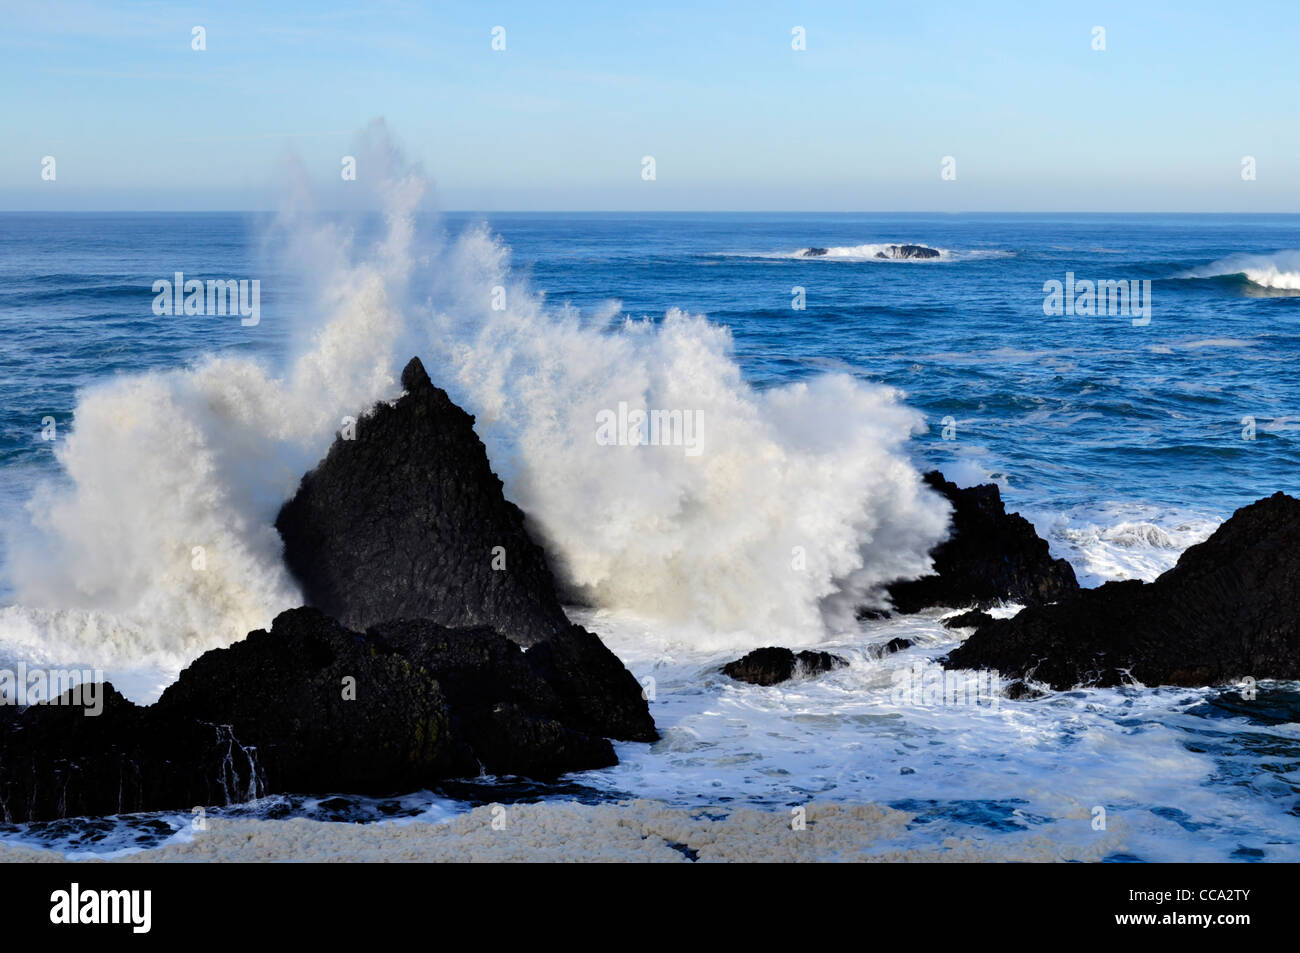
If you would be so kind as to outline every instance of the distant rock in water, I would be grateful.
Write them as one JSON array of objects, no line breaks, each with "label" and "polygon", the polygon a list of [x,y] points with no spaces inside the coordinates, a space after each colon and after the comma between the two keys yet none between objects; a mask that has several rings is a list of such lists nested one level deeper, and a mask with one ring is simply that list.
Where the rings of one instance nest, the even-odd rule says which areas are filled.
[{"label": "distant rock in water", "polygon": [[889,245],[886,249],[875,254],[875,258],[886,259],[929,259],[941,257],[941,253],[935,249],[924,246],[911,244]]},{"label": "distant rock in water", "polygon": [[258,630],[228,648],[205,652],[152,707],[135,706],[106,685],[103,713],[90,717],[81,706],[51,705],[0,709],[0,785],[5,823],[18,823],[66,817],[230,804],[281,792],[388,794],[425,788],[441,780],[490,772],[549,780],[563,772],[607,767],[618,761],[606,736],[649,741],[657,736],[635,680],[611,654],[605,667],[586,665],[592,635],[574,626],[529,652],[489,628],[449,629],[425,620],[388,623],[358,634],[311,608],[282,612],[269,631]]},{"label": "distant rock in water", "polygon": [[1073,570],[1067,561],[1051,557],[1048,543],[1037,535],[1032,524],[1017,514],[1006,512],[997,486],[991,484],[962,489],[946,479],[936,470],[924,475],[925,483],[945,496],[954,508],[951,535],[931,551],[935,574],[890,585],[887,592],[897,612],[910,613],[933,607],[985,609],[1005,601],[1034,605],[1060,600],[1076,593],[1079,587]]},{"label": "distant rock in water", "polygon": [[[926,246],[910,244],[888,245],[882,250],[876,252],[874,257],[878,259],[929,259],[942,257],[940,251]],[[823,247],[808,247],[799,253],[800,257],[822,257],[828,255],[830,249]]]},{"label": "distant rock in water", "polygon": [[296,494],[281,510],[275,524],[284,541],[286,565],[301,584],[306,602],[356,629],[393,619],[426,618],[451,626],[490,625],[522,645],[532,645],[568,627],[545,556],[526,531],[522,511],[504,498],[501,480],[491,471],[485,448],[473,430],[474,418],[455,405],[444,391],[434,386],[418,358],[412,358],[401,375],[405,394],[393,404],[382,403],[356,422],[355,439],[337,438],[323,461],[303,478]]},{"label": "distant rock in water", "polygon": [[734,679],[763,686],[777,684],[798,676],[811,676],[845,666],[849,663],[840,656],[818,651],[801,651],[796,653],[789,649],[778,647],[767,647],[753,650],[738,660],[730,662],[723,666],[723,673]]},{"label": "distant rock in water", "polygon": [[986,623],[948,657],[949,668],[996,669],[1006,677],[1029,677],[1062,691],[1079,685],[1113,686],[1133,680],[1150,685],[1203,686],[1253,679],[1297,679],[1300,669],[1300,501],[1279,493],[1240,509],[1207,540],[1186,550],[1174,567],[1149,584],[1138,580],[1111,582],[1057,604],[1025,608],[1013,618]]}]

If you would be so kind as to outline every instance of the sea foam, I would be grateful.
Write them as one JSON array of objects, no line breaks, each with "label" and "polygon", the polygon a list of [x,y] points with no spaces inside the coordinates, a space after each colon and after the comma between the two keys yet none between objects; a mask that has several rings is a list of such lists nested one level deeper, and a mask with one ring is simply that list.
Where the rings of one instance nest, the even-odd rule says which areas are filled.
[{"label": "sea foam", "polygon": [[1192,269],[1178,276],[1184,278],[1207,278],[1243,274],[1250,282],[1263,288],[1300,291],[1300,250],[1290,249],[1268,254],[1234,254],[1207,265]]}]

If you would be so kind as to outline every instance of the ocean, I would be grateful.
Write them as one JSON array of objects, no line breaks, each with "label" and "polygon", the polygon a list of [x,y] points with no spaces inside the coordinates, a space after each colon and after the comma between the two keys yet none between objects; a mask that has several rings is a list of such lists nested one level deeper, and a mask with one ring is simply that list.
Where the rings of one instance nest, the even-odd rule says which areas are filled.
[{"label": "ocean", "polygon": [[[0,662],[93,666],[135,701],[149,702],[202,650],[228,644],[296,602],[270,521],[347,415],[394,396],[400,367],[417,352],[438,384],[475,415],[494,467],[562,567],[578,620],[601,635],[639,679],[652,680],[660,743],[617,745],[621,765],[547,786],[490,777],[384,799],[314,791],[218,810],[237,817],[436,822],[493,801],[656,799],[674,807],[747,806],[784,814],[810,801],[883,804],[915,815],[893,846],[932,848],[956,837],[993,856],[1077,856],[1108,861],[1300,859],[1300,684],[1266,683],[1250,707],[1228,689],[1093,688],[992,705],[898,702],[898,672],[917,671],[961,641],[934,614],[857,622],[848,596],[920,568],[943,523],[942,509],[913,493],[916,472],[937,468],[961,485],[992,481],[1087,584],[1158,575],[1240,506],[1276,491],[1300,492],[1300,215],[1279,215],[418,213],[400,206],[381,219],[245,214],[0,214]],[[0,828],[0,840],[93,855],[149,848],[187,834],[188,813]],[[624,404],[699,413],[702,450],[596,446],[592,413]],[[849,668],[768,689],[733,683],[716,669],[748,648],[772,644],[821,646],[851,659]],[[231,314],[156,314],[154,282],[184,278],[258,281],[256,323]],[[937,259],[877,258],[904,242],[940,250]],[[1069,307],[1052,308],[1051,282],[1074,289]],[[1112,283],[1089,308],[1083,282]],[[884,657],[880,646],[901,636],[913,647]]]}]

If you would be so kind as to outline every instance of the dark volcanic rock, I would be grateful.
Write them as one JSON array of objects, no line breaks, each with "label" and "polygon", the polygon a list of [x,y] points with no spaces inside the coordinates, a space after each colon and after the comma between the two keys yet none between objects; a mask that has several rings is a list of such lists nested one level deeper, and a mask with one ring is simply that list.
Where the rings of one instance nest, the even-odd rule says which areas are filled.
[{"label": "dark volcanic rock", "polygon": [[802,257],[816,257],[825,256],[827,253],[827,249],[820,247],[810,247],[802,252]]},{"label": "dark volcanic rock", "polygon": [[753,650],[738,660],[730,662],[723,666],[723,672],[734,679],[763,686],[776,684],[797,676],[810,676],[848,665],[847,660],[829,653],[817,651],[801,651],[796,654],[790,649],[778,647],[766,647]]},{"label": "dark volcanic rock", "polygon": [[963,489],[944,479],[941,473],[933,470],[925,475],[925,482],[945,496],[953,506],[952,531],[948,539],[931,551],[935,574],[890,585],[887,590],[894,607],[902,613],[913,613],[929,607],[986,608],[1004,601],[1035,605],[1059,600],[1079,591],[1072,567],[1064,559],[1052,559],[1047,542],[1039,537],[1030,523],[1017,514],[1006,514],[997,485],[984,485]]},{"label": "dark volcanic rock", "polygon": [[877,607],[863,605],[858,607],[855,611],[855,618],[859,621],[871,621],[888,619],[892,617],[892,613],[888,610]]},{"label": "dark volcanic rock", "polygon": [[228,724],[242,744],[256,746],[270,790],[375,792],[418,788],[441,778],[490,773],[550,777],[584,766],[616,764],[609,742],[566,726],[566,706],[549,682],[536,672],[519,646],[489,628],[449,629],[425,620],[386,623],[362,634],[347,629],[313,609],[297,609],[280,614],[270,631],[259,630],[226,649],[206,653],[186,670],[156,704],[159,714]]},{"label": "dark volcanic rock", "polygon": [[1012,700],[1031,700],[1043,697],[1044,693],[1026,684],[1023,680],[1018,679],[1007,683],[1003,689],[1003,697]]},{"label": "dark volcanic rock", "polygon": [[208,652],[195,661],[152,707],[135,706],[108,687],[103,713],[89,718],[81,708],[45,705],[0,714],[0,802],[6,822],[148,810],[167,810],[234,803],[271,793],[344,791],[376,794],[418,790],[444,779],[489,773],[550,779],[564,772],[610,766],[618,762],[606,736],[651,741],[656,735],[637,682],[615,659],[606,668],[585,667],[596,637],[574,626],[530,652],[489,628],[449,629],[427,620],[388,622],[362,634],[345,628],[315,609],[282,612],[270,631],[259,630],[229,648]]},{"label": "dark volcanic rock", "polygon": [[640,685],[602,641],[564,616],[543,552],[527,537],[522,513],[505,499],[469,417],[431,383],[417,358],[402,373],[406,395],[359,420],[355,440],[338,439],[278,516],[287,561],[313,607],[291,610],[237,644],[199,657],[152,707],[135,706],[107,686],[104,712],[91,718],[79,707],[40,704],[20,712],[0,708],[0,817],[11,822],[234,803],[278,792],[386,793],[417,790],[441,780],[489,773],[542,779],[618,763],[608,738],[651,742],[658,736]]},{"label": "dark volcanic rock", "polygon": [[897,638],[893,638],[884,646],[883,654],[892,654],[906,649],[911,647],[913,643],[911,639]]},{"label": "dark volcanic rock", "polygon": [[285,541],[286,562],[303,585],[306,600],[353,628],[365,628],[391,620],[423,618],[454,627],[486,625],[534,651],[533,664],[546,670],[554,689],[566,698],[565,723],[590,733],[628,740],[652,740],[657,737],[640,685],[597,637],[570,623],[562,610],[544,553],[528,536],[521,511],[507,500],[473,427],[474,420],[431,383],[419,359],[413,357],[401,375],[406,394],[392,405],[382,404],[357,423],[355,440],[337,439],[324,460],[304,478],[295,497],[282,508],[276,524]]},{"label": "dark volcanic rock", "polygon": [[877,252],[875,257],[885,259],[928,259],[940,257],[940,251],[924,246],[909,244],[891,245],[884,251]]},{"label": "dark volcanic rock", "polygon": [[526,647],[568,628],[543,551],[528,536],[521,511],[506,499],[473,427],[474,419],[431,383],[419,359],[413,358],[402,373],[405,394],[392,405],[382,403],[357,422],[354,440],[336,439],[324,460],[303,478],[296,494],[282,509],[275,524],[284,540],[286,564],[302,585],[305,601],[355,629],[398,618],[426,618],[451,626],[490,625]]},{"label": "dark volcanic rock", "polygon": [[135,706],[104,682],[104,707],[98,716],[88,716],[84,708],[69,703],[71,693],[62,697],[62,703],[36,705],[24,710],[0,708],[0,816],[6,824],[42,821],[81,815],[102,815],[157,809],[188,810],[197,805],[223,804],[264,795],[255,753],[237,742],[227,726],[188,719],[156,718],[152,709]]},{"label": "dark volcanic rock", "polygon": [[1246,678],[1300,678],[1300,503],[1280,492],[1239,510],[1206,541],[1185,551],[1176,566],[1149,584],[1134,580],[1108,583],[1057,604],[1025,608],[1016,617],[984,625],[948,657],[948,667],[998,669],[1005,677],[1027,676],[1062,690],[1079,685],[1113,686],[1133,679],[1145,684],[1196,686],[1231,682]]},{"label": "dark volcanic rock", "polygon": [[592,633],[577,625],[570,625],[567,629],[528,650],[526,656],[532,668],[545,678],[561,699],[566,723],[588,732],[631,741],[655,741],[658,736],[642,687],[614,654]]},{"label": "dark volcanic rock", "polygon": [[943,619],[941,624],[946,628],[977,628],[993,621],[993,617],[987,613],[979,610],[971,610],[960,614]]}]

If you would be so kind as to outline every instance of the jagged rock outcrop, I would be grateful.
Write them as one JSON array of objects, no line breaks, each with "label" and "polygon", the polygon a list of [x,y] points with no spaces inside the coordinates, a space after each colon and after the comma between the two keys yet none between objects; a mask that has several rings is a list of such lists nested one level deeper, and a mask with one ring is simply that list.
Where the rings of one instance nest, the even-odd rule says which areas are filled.
[{"label": "jagged rock outcrop", "polygon": [[337,438],[323,461],[303,478],[295,496],[283,507],[275,523],[285,543],[285,562],[302,587],[306,602],[355,629],[394,619],[427,618],[449,626],[489,625],[524,646],[532,645],[568,628],[545,555],[526,532],[523,513],[503,496],[501,480],[492,472],[484,446],[473,430],[474,418],[453,403],[445,392],[432,384],[419,358],[412,358],[401,375],[405,394],[392,404],[382,403],[356,422],[355,439]]},{"label": "jagged rock outcrop", "polygon": [[405,394],[392,404],[382,404],[357,422],[355,440],[336,439],[325,459],[303,479],[297,493],[281,510],[276,524],[285,542],[286,563],[302,583],[306,601],[355,629],[402,619],[428,619],[453,627],[487,625],[526,648],[537,666],[546,669],[555,690],[569,698],[565,722],[590,733],[632,740],[657,738],[640,685],[598,637],[571,623],[563,612],[545,554],[528,536],[522,512],[504,497],[502,483],[492,471],[484,447],[473,429],[474,419],[431,382],[419,358],[412,358],[401,375]]},{"label": "jagged rock outcrop", "polygon": [[597,636],[580,626],[571,624],[563,631],[528,649],[526,655],[532,668],[545,678],[562,700],[565,723],[588,732],[624,740],[651,742],[658,739],[658,734],[642,687],[613,652],[609,650]]},{"label": "jagged rock outcrop", "polygon": [[945,662],[949,668],[997,669],[1005,677],[1027,677],[1063,690],[1080,685],[1112,686],[1132,680],[1147,684],[1194,686],[1230,683],[1246,678],[1300,679],[1300,501],[1279,492],[1239,510],[1206,541],[1184,551],[1175,567],[1148,584],[1138,580],[1115,582],[1081,592],[1057,604],[1027,607],[1013,618],[985,623]]},{"label": "jagged rock outcrop", "polygon": [[93,717],[80,707],[53,704],[0,710],[0,817],[14,822],[233,803],[277,792],[389,793],[416,790],[447,779],[490,773],[544,779],[618,763],[608,738],[651,742],[658,737],[642,687],[598,637],[566,619],[543,551],[528,537],[522,512],[505,499],[469,416],[432,384],[417,358],[402,373],[405,395],[358,420],[355,439],[338,439],[278,516],[287,559],[311,606],[280,613],[271,629],[197,658],[153,706],[136,706],[106,685],[104,711]]},{"label": "jagged rock outcrop", "polygon": [[887,587],[890,600],[897,611],[910,614],[931,607],[984,609],[1005,601],[1034,605],[1056,601],[1076,593],[1079,588],[1073,569],[1066,560],[1051,558],[1048,543],[1039,537],[1031,523],[1015,513],[1007,514],[997,485],[983,485],[964,489],[945,479],[937,470],[924,475],[925,482],[948,499],[954,509],[950,537],[931,551],[935,573],[918,579],[898,582]]},{"label": "jagged rock outcrop", "polygon": [[[9,708],[0,720],[0,810],[12,822],[234,803],[276,792],[389,793],[422,789],[442,780],[488,773],[550,779],[564,772],[605,767],[618,763],[607,737],[651,741],[656,734],[634,678],[623,668],[591,672],[582,667],[594,636],[573,626],[542,651],[527,651],[490,628],[449,629],[424,619],[385,623],[362,633],[347,629],[314,608],[282,612],[269,631],[259,629],[237,644],[203,654],[153,706],[136,706],[108,687],[102,713],[92,717],[76,706],[38,705],[19,713]],[[610,679],[628,691],[608,692]]]},{"label": "jagged rock outcrop", "polygon": [[795,677],[808,677],[848,665],[847,660],[833,654],[819,651],[801,651],[797,653],[787,648],[779,647],[765,647],[751,651],[741,658],[725,664],[722,671],[733,679],[763,686],[775,685]]}]

